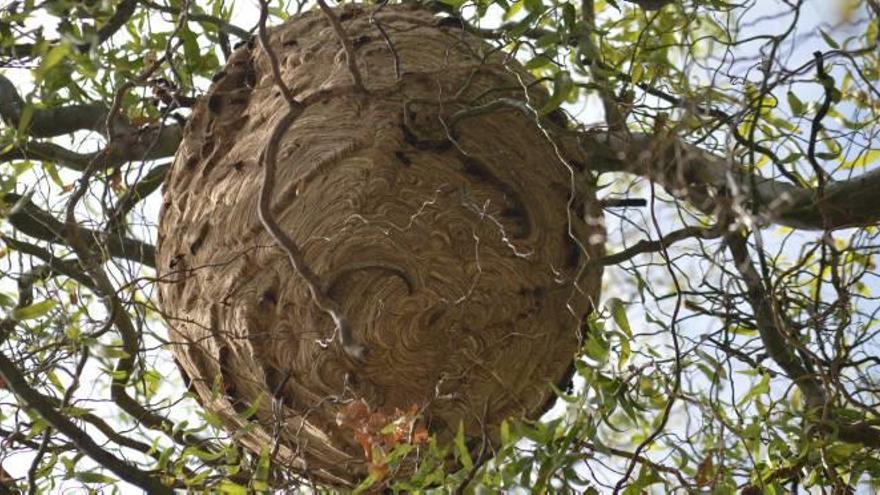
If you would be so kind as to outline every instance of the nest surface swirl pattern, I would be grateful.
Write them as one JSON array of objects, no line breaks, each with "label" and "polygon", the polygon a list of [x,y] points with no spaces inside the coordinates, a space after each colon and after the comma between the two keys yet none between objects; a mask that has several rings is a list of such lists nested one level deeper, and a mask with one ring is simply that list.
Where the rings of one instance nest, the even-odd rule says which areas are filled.
[{"label": "nest surface swirl pattern", "polygon": [[[579,341],[580,323],[598,294],[601,267],[584,268],[587,260],[601,255],[602,228],[580,220],[596,208],[592,191],[580,191],[569,215],[570,164],[523,108],[496,102],[514,100],[540,108],[547,97],[520,66],[453,23],[412,7],[348,7],[336,10],[352,43],[368,94],[355,91],[339,38],[319,11],[298,15],[269,33],[285,82],[307,107],[281,140],[272,210],[277,221],[298,245],[324,291],[338,303],[351,324],[355,341],[368,351],[362,363],[347,356],[334,333],[334,322],[313,304],[308,289],[258,219],[257,204],[263,174],[259,158],[275,125],[288,109],[271,75],[268,57],[257,45],[239,48],[195,108],[164,191],[158,257],[163,282],[159,293],[178,363],[203,405],[219,415],[245,446],[256,452],[272,445],[278,462],[323,482],[350,486],[366,475],[366,460],[349,427],[336,421],[345,404],[362,399],[372,410],[418,409],[427,428],[442,440],[453,438],[461,422],[471,445],[497,438],[497,425],[508,416],[539,417],[553,398],[552,384],[565,385]],[[376,27],[383,26],[399,59],[399,78],[388,42]]]}]

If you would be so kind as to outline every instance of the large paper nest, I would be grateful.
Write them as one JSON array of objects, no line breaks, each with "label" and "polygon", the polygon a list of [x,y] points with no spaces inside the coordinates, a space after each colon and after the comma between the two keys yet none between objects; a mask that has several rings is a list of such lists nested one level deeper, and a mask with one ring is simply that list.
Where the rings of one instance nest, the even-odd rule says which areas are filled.
[{"label": "large paper nest", "polygon": [[203,405],[218,416],[242,444],[254,452],[271,451],[279,464],[318,481],[344,486],[356,484],[378,460],[365,458],[364,416],[416,420],[411,430],[423,428],[442,442],[452,439],[462,424],[469,446],[487,453],[497,440],[498,424],[507,417],[537,418],[553,403],[553,385],[566,386],[579,342],[581,323],[598,294],[601,269],[586,263],[600,254],[604,232],[598,223],[583,220],[597,211],[590,185],[579,184],[573,197],[572,170],[583,166],[576,156],[566,156],[535,118],[548,97],[519,65],[451,20],[407,6],[348,6],[336,11],[353,46],[368,94],[355,90],[340,39],[320,10],[296,16],[269,33],[285,82],[307,107],[281,139],[272,212],[302,251],[307,265],[350,322],[355,342],[367,350],[361,362],[343,350],[332,320],[315,305],[303,280],[258,219],[257,204],[263,173],[260,159],[275,125],[288,109],[273,79],[269,59],[257,42],[239,49],[194,110],[165,188],[159,240],[160,294],[179,366]]}]

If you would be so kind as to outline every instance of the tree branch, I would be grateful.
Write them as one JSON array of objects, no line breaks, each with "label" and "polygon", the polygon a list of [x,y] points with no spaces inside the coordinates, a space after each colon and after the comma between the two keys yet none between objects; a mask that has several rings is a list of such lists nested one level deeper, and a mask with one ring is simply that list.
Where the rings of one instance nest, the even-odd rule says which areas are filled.
[{"label": "tree branch", "polygon": [[147,197],[159,188],[162,184],[171,166],[171,162],[158,165],[151,169],[121,197],[110,216],[110,224],[119,223],[124,216],[139,202]]},{"label": "tree branch", "polygon": [[[91,104],[78,104],[46,109],[34,108],[27,124],[27,131],[30,136],[38,138],[53,137],[70,133],[79,130],[90,130],[103,132],[103,124],[106,117],[107,107],[101,104],[93,103]],[[15,128],[19,126],[26,104],[11,81],[0,73],[0,116],[6,125]]]},{"label": "tree branch", "polygon": [[[779,317],[772,303],[773,299],[767,294],[762,278],[752,264],[745,237],[737,233],[726,236],[727,245],[733,257],[734,263],[746,286],[746,296],[753,309],[758,331],[767,353],[802,392],[809,409],[821,410],[831,405],[819,378],[807,368],[795,352],[797,344],[784,328],[783,318]],[[880,449],[880,430],[864,422],[851,422],[845,419],[836,420],[832,419],[833,423],[824,425],[825,429],[845,441]]]},{"label": "tree branch", "polygon": [[32,408],[54,428],[69,438],[79,450],[115,474],[121,479],[141,488],[148,493],[163,494],[173,494],[173,490],[164,484],[154,475],[137,467],[117,457],[99,446],[86,431],[82,430],[57,410],[38,392],[29,385],[14,363],[4,354],[0,352],[0,374],[9,389],[28,407]]},{"label": "tree branch", "polygon": [[47,277],[57,274],[63,275],[75,280],[84,286],[94,290],[94,285],[89,277],[83,273],[78,261],[74,259],[62,259],[57,257],[52,253],[38,246],[4,235],[0,235],[0,239],[8,248],[41,260],[48,271]]},{"label": "tree branch", "polygon": [[[209,24],[213,24],[217,28],[219,32],[235,36],[244,41],[249,40],[252,36],[250,32],[242,28],[229,23],[222,19],[211,15],[195,13],[187,13],[188,19],[197,22]],[[174,15],[180,15],[180,9],[159,4],[150,0],[140,0],[141,4],[149,8],[162,12]]]},{"label": "tree branch", "polygon": [[[12,206],[7,217],[11,225],[20,232],[31,237],[55,244],[68,245],[67,238],[68,232],[64,224],[49,213],[39,208],[28,199],[20,195],[12,193],[8,193],[2,196],[3,203]],[[106,248],[110,256],[132,260],[155,269],[155,246],[135,239],[115,236],[111,236],[106,243]],[[102,234],[97,231],[86,229],[81,229],[83,235],[92,240],[102,239]]]},{"label": "tree branch", "polygon": [[182,128],[176,124],[166,126],[153,126],[121,135],[102,150],[90,153],[78,153],[50,142],[30,142],[0,154],[0,163],[18,160],[31,160],[50,161],[70,170],[84,171],[89,164],[96,160],[100,169],[117,167],[129,162],[141,160],[148,161],[173,156],[182,139]]},{"label": "tree branch", "polygon": [[[117,7],[117,9],[108,21],[98,31],[94,43],[96,46],[102,44],[115,34],[131,17],[134,13],[138,4],[138,0],[122,0]],[[84,47],[80,46],[81,51]]]},{"label": "tree branch", "polygon": [[711,239],[719,237],[722,232],[718,227],[712,228],[707,228],[695,226],[689,226],[669,233],[657,240],[641,240],[632,246],[616,253],[589,260],[587,264],[594,265],[608,266],[621,263],[634,257],[640,254],[659,252],[671,245],[682,240],[695,237],[703,239]]},{"label": "tree branch", "polygon": [[268,0],[260,0],[260,14],[258,38],[261,46],[269,59],[275,86],[279,88],[287,103],[288,111],[277,122],[261,155],[261,162],[264,169],[258,203],[258,215],[267,232],[286,254],[291,265],[308,287],[312,301],[319,309],[330,317],[335,324],[343,349],[352,357],[361,361],[365,355],[365,348],[353,341],[350,325],[339,304],[323,290],[317,276],[307,264],[299,247],[286,231],[280,227],[273,215],[271,209],[278,155],[281,139],[289,128],[304,111],[305,106],[295,98],[291,90],[283,81],[277,56],[270,44],[266,23],[268,16]]},{"label": "tree branch", "polygon": [[766,292],[762,278],[751,262],[745,238],[736,232],[725,237],[735,265],[746,287],[746,297],[753,309],[756,325],[767,353],[798,386],[803,392],[809,407],[821,407],[827,400],[821,383],[813,374],[809,372],[795,352],[796,346],[788,340],[794,338],[782,329],[782,319],[778,318],[770,297]]},{"label": "tree branch", "polygon": [[633,134],[630,139],[608,134],[582,135],[582,147],[590,158],[590,165],[594,170],[625,172],[643,176],[661,184],[672,194],[688,201],[705,213],[713,214],[717,208],[717,193],[725,191],[735,193],[742,199],[754,201],[765,223],[775,223],[799,229],[820,230],[870,226],[880,222],[880,168],[872,170],[855,179],[826,183],[821,199],[816,190],[803,188],[788,183],[751,174],[746,168],[673,137],[657,135]]},{"label": "tree branch", "polygon": [[[110,18],[97,32],[95,37],[92,42],[86,43],[81,43],[76,46],[77,50],[82,53],[88,52],[93,46],[97,46],[102,44],[113,36],[131,17],[134,13],[138,4],[138,0],[122,0],[113,14]],[[4,56],[15,59],[26,59],[34,57],[33,51],[37,44],[33,43],[20,43],[2,49],[0,56]],[[47,41],[49,45],[57,45],[61,40],[56,39]]]}]

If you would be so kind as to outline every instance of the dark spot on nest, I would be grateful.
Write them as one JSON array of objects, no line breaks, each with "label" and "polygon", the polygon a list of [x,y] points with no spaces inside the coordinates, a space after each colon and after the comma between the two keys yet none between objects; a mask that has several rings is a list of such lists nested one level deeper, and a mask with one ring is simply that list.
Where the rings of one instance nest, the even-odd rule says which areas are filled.
[{"label": "dark spot on nest", "polygon": [[409,167],[412,163],[411,159],[403,152],[401,151],[396,151],[395,154],[396,157],[403,166]]},{"label": "dark spot on nest", "polygon": [[576,242],[571,239],[568,232],[564,232],[563,234],[565,238],[564,241],[568,248],[568,250],[566,262],[566,266],[571,267],[577,267],[581,256],[580,249]]},{"label": "dark spot on nest", "polygon": [[247,402],[240,397],[233,376],[229,374],[229,370],[234,368],[231,358],[231,354],[226,346],[222,346],[218,351],[218,360],[220,364],[219,368],[221,373],[223,394],[224,393],[231,403],[234,410],[240,415],[245,416],[249,408]]},{"label": "dark spot on nest", "polygon": [[184,255],[179,253],[177,253],[169,262],[169,268],[173,269],[177,266],[184,257]]},{"label": "dark spot on nest", "polygon": [[223,97],[215,93],[211,95],[208,99],[207,105],[209,110],[213,113],[220,113],[223,105]]},{"label": "dark spot on nest", "polygon": [[243,168],[245,164],[243,160],[239,160],[232,164],[232,168],[237,171],[241,171]]},{"label": "dark spot on nest", "polygon": [[212,82],[216,82],[223,78],[226,74],[226,70],[221,70],[213,74],[211,78]]},{"label": "dark spot on nest", "polygon": [[210,230],[210,222],[205,221],[200,229],[198,234],[196,238],[192,241],[189,248],[192,255],[195,255],[204,242],[207,235]]},{"label": "dark spot on nest", "polygon": [[246,71],[245,70],[243,82],[245,87],[251,88],[255,85],[256,81],[256,75],[255,70],[251,69]]},{"label": "dark spot on nest", "polygon": [[284,41],[281,46],[287,47],[291,47],[298,46],[298,41],[295,39],[289,39],[291,40]]},{"label": "dark spot on nest", "polygon": [[214,150],[215,142],[213,137],[209,136],[203,142],[202,148],[200,150],[200,158],[205,159],[210,156],[213,150]]},{"label": "dark spot on nest", "polygon": [[463,171],[468,175],[480,181],[490,184],[503,194],[508,206],[502,210],[501,216],[514,222],[517,229],[514,235],[515,238],[523,238],[528,236],[532,228],[530,220],[530,216],[518,192],[511,186],[496,176],[489,167],[480,161],[472,157],[464,156],[461,160]]},{"label": "dark spot on nest", "polygon": [[462,19],[456,16],[447,16],[449,17],[444,17],[439,20],[436,25],[439,27],[452,27],[462,29],[463,27]]},{"label": "dark spot on nest", "polygon": [[347,10],[342,12],[339,16],[339,20],[342,21],[346,21],[351,19],[355,17],[360,12],[352,8],[352,10]]},{"label": "dark spot on nest", "polygon": [[266,383],[268,389],[276,400],[281,400],[284,405],[292,408],[293,404],[292,398],[288,395],[283,393],[285,386],[289,378],[290,372],[284,373],[272,366],[264,365],[263,367]]},{"label": "dark spot on nest", "polygon": [[362,35],[360,36],[359,36],[353,40],[353,48],[357,49],[361,47],[371,41],[371,37],[367,35]]},{"label": "dark spot on nest", "polygon": [[404,140],[413,147],[419,150],[443,151],[448,149],[453,145],[448,139],[438,140],[423,140],[413,133],[407,125],[403,124],[402,123],[401,128]]},{"label": "dark spot on nest", "polygon": [[274,288],[264,292],[261,297],[259,304],[262,306],[272,305],[273,306],[277,304],[277,295]]},{"label": "dark spot on nest", "polygon": [[562,110],[557,109],[547,114],[547,119],[559,126],[565,128],[568,123],[568,118]]}]

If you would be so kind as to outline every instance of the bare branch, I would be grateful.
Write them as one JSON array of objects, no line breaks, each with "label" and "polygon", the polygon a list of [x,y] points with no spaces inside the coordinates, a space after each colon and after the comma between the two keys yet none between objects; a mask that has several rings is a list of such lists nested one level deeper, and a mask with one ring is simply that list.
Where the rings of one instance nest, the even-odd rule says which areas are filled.
[{"label": "bare branch", "polygon": [[[763,280],[752,264],[748,251],[746,240],[742,235],[735,233],[726,236],[727,245],[733,256],[734,263],[747,289],[746,294],[749,303],[753,309],[760,337],[768,354],[802,392],[810,409],[824,409],[830,406],[828,397],[816,373],[811,372],[795,352],[799,344],[794,336],[784,328],[784,321],[773,304],[775,300],[765,289]],[[880,448],[880,430],[864,422],[852,422],[848,419],[841,419],[830,418],[831,423],[822,426],[847,442],[856,443],[875,448]]]},{"label": "bare branch", "polygon": [[130,162],[142,160],[146,161],[169,157],[174,155],[182,139],[182,128],[176,124],[167,126],[152,126],[120,135],[105,148],[94,153],[78,153],[53,143],[43,142],[30,142],[0,154],[0,163],[18,160],[31,160],[50,161],[70,170],[84,171],[89,164],[96,160],[100,169],[110,169]]},{"label": "bare branch", "polygon": [[25,405],[34,409],[54,428],[69,438],[79,450],[118,476],[123,480],[141,488],[148,493],[165,494],[173,495],[173,490],[164,484],[152,473],[145,471],[115,456],[98,445],[86,431],[82,430],[57,410],[36,391],[27,382],[14,363],[4,354],[0,353],[0,374],[7,386]]},{"label": "bare branch", "polygon": [[675,243],[685,239],[697,237],[703,239],[710,239],[719,237],[722,233],[719,228],[706,228],[693,226],[689,226],[669,233],[658,240],[641,240],[634,245],[620,252],[598,258],[591,259],[588,263],[592,265],[596,264],[606,266],[618,264],[630,259],[640,254],[658,252]]},{"label": "bare branch", "polygon": [[643,176],[659,183],[675,196],[686,199],[702,211],[711,214],[716,212],[718,193],[735,190],[743,198],[753,199],[765,221],[800,229],[825,230],[875,225],[880,221],[880,169],[876,169],[850,180],[826,183],[821,199],[816,190],[798,187],[792,184],[750,174],[745,167],[672,137],[635,134],[629,139],[608,134],[598,135],[583,135],[586,153],[590,156],[590,166],[597,170],[625,172]]},{"label": "bare branch", "polygon": [[44,262],[44,266],[48,273],[44,276],[49,277],[58,274],[66,276],[78,282],[84,286],[94,290],[94,285],[91,280],[82,270],[77,260],[73,259],[62,259],[55,256],[54,254],[43,248],[5,235],[0,235],[0,238],[8,248],[34,257]]},{"label": "bare branch", "polygon": [[109,20],[98,31],[94,43],[96,46],[102,44],[115,34],[131,18],[135,11],[139,0],[122,0],[118,5],[116,10]]},{"label": "bare branch", "polygon": [[[2,196],[3,203],[12,207],[7,218],[14,228],[22,233],[31,237],[55,244],[67,245],[68,230],[64,224],[49,213],[39,208],[27,198],[17,194],[9,193]],[[137,240],[125,237],[111,236],[106,242],[107,249],[110,256],[132,260],[150,267],[155,267],[155,247],[150,244]],[[87,229],[80,229],[84,237],[96,240],[104,238],[100,232]]]},{"label": "bare branch", "polygon": [[288,111],[275,125],[261,158],[264,169],[264,176],[261,184],[258,206],[258,215],[264,227],[277,244],[285,251],[293,268],[302,278],[309,290],[312,300],[316,306],[333,320],[344,350],[351,356],[357,359],[364,358],[365,349],[353,342],[350,325],[339,305],[322,288],[317,276],[306,263],[301,251],[292,238],[280,227],[272,214],[271,203],[274,187],[278,153],[281,139],[286,131],[304,111],[304,105],[296,99],[282,78],[277,57],[270,45],[266,24],[268,13],[267,0],[260,0],[261,12],[259,27],[259,40],[270,61],[274,84],[279,87],[288,105]]},{"label": "bare branch", "polygon": [[[53,137],[70,133],[80,130],[90,130],[102,132],[107,110],[105,105],[94,103],[89,103],[50,108],[33,108],[30,116],[26,125],[26,130],[30,136],[38,138]],[[0,73],[0,117],[6,125],[15,128],[19,127],[26,104],[11,81]]]},{"label": "bare branch", "polygon": [[129,190],[122,196],[110,215],[110,224],[119,223],[123,217],[139,202],[146,198],[161,186],[171,166],[170,162],[155,166]]},{"label": "bare branch", "polygon": [[326,3],[324,0],[317,0],[318,5],[332,26],[343,47],[345,53],[348,69],[353,79],[355,87],[359,92],[366,92],[362,77],[357,64],[353,46],[344,29],[339,19],[334,12]]}]

